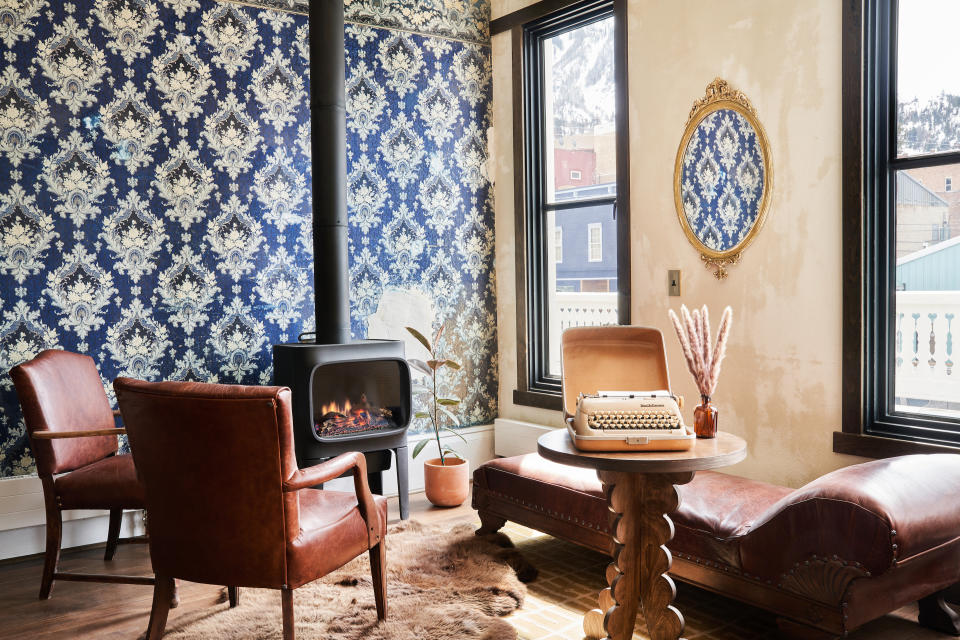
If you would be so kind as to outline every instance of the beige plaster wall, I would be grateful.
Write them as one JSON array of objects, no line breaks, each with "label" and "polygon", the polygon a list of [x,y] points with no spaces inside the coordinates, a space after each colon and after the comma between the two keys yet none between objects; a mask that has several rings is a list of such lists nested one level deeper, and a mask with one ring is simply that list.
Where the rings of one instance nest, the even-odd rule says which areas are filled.
[{"label": "beige plaster wall", "polygon": [[[667,308],[708,304],[716,323],[725,304],[734,307],[735,324],[715,401],[720,411],[720,427],[746,438],[751,448],[747,460],[729,471],[783,485],[798,486],[828,471],[860,460],[832,453],[832,431],[840,429],[841,409],[841,137],[841,6],[832,0],[776,1],[633,0],[629,3],[628,42],[630,108],[633,323],[659,327],[666,333],[673,388],[689,400],[684,418],[690,423],[697,395],[667,318]],[[722,77],[751,98],[768,133],[773,155],[774,196],[765,227],[724,282],[717,281],[704,267],[677,222],[672,193],[673,165],[686,117],[693,102],[716,75]],[[512,392],[516,387],[515,267],[511,112],[512,66],[508,33],[493,38],[496,230],[502,417],[559,425],[560,414],[513,405]],[[682,269],[683,296],[667,297],[667,269]],[[503,1],[494,13],[508,5],[530,3]]]}]

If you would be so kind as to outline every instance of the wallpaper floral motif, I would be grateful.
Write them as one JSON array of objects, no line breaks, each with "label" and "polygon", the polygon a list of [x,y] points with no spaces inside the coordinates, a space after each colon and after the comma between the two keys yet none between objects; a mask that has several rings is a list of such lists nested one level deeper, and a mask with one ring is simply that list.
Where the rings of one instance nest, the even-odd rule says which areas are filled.
[{"label": "wallpaper floral motif", "polygon": [[759,212],[763,194],[764,174],[763,154],[756,132],[745,117],[733,109],[719,109],[704,117],[689,141],[684,155],[681,194],[687,222],[698,238],[708,247],[716,251],[724,251],[735,248],[753,227]]},{"label": "wallpaper floral motif", "polygon": [[[107,389],[115,376],[260,384],[272,380],[270,345],[292,339],[313,325],[311,238],[308,28],[306,15],[209,0],[87,0],[69,4],[48,0],[17,0],[0,6],[0,400],[0,476],[32,473],[33,464],[8,368],[49,347],[90,353],[96,360]],[[494,321],[492,196],[486,174],[486,131],[490,123],[490,62],[486,36],[489,6],[473,2],[388,3],[347,1],[347,71],[351,305],[354,338],[366,337],[366,322],[387,286],[419,290],[430,297],[445,327],[448,352],[466,366],[456,391],[466,398],[460,415],[465,424],[488,422],[495,415],[497,366]],[[258,3],[303,10],[288,0]]]}]

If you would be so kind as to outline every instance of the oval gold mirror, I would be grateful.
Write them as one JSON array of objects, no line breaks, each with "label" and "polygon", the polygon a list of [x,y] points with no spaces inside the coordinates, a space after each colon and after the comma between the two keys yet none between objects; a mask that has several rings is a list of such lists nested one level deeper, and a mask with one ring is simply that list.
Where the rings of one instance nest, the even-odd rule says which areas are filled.
[{"label": "oval gold mirror", "polygon": [[715,269],[717,279],[727,277],[727,266],[737,263],[742,253],[762,227],[770,203],[773,173],[769,145],[763,128],[752,105],[743,93],[732,89],[724,80],[717,78],[707,86],[705,97],[697,100],[691,110],[677,154],[674,175],[674,194],[678,219],[688,239],[700,253],[706,267]]}]

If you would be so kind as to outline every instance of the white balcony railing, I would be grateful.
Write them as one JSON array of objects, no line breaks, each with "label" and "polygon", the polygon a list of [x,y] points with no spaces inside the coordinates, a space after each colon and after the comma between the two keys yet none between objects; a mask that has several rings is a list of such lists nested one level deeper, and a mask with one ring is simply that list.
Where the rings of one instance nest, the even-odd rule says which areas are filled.
[{"label": "white balcony railing", "polygon": [[[550,314],[551,321],[549,340],[551,373],[560,374],[560,336],[564,330],[571,327],[613,325],[618,321],[617,292],[593,293],[571,292],[557,292],[551,301]],[[559,321],[552,321],[555,317]]]},{"label": "white balcony railing", "polygon": [[895,392],[898,410],[916,413],[949,415],[960,418],[960,369],[957,365],[960,356],[955,348],[960,330],[960,291],[899,291],[896,295],[894,359],[895,357]]},{"label": "white balcony railing", "polygon": [[[960,291],[900,291],[896,298],[896,340],[894,346],[895,368],[895,392],[898,410],[916,413],[946,415],[960,417],[960,305]],[[552,372],[560,374],[560,334],[568,327],[610,325],[617,323],[617,293],[574,293],[564,292],[555,294],[551,307],[551,323],[549,340]]]}]

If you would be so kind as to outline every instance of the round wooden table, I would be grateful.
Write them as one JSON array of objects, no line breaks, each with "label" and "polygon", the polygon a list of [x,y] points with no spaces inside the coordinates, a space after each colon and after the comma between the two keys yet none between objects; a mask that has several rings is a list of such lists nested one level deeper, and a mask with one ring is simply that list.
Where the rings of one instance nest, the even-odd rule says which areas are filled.
[{"label": "round wooden table", "polygon": [[714,439],[697,439],[693,448],[687,451],[641,452],[583,452],[574,446],[565,428],[542,435],[538,441],[538,452],[544,458],[563,464],[596,469],[611,511],[612,561],[605,573],[609,587],[599,593],[599,608],[587,613],[584,620],[584,632],[588,638],[632,639],[637,612],[641,605],[651,640],[677,640],[683,631],[684,621],[679,611],[671,605],[675,595],[675,587],[668,574],[672,560],[665,545],[673,538],[673,524],[668,515],[680,506],[680,497],[676,487],[691,481],[697,471],[717,468],[734,464],[746,458],[746,441],[732,434],[720,431]]}]

